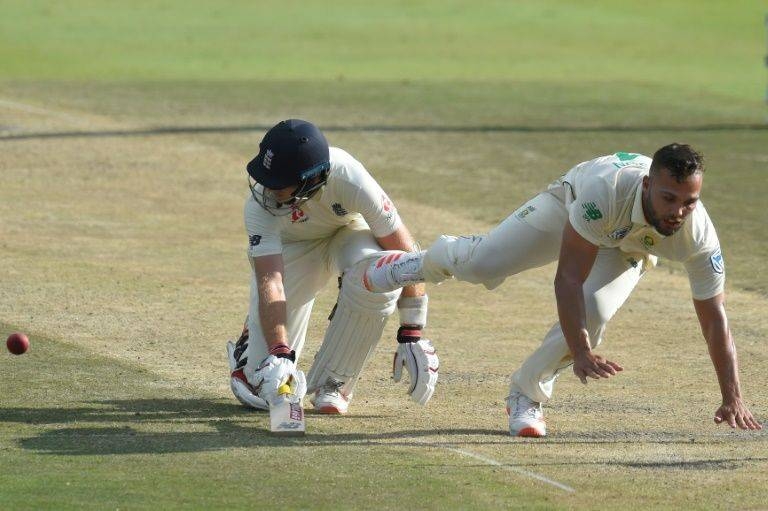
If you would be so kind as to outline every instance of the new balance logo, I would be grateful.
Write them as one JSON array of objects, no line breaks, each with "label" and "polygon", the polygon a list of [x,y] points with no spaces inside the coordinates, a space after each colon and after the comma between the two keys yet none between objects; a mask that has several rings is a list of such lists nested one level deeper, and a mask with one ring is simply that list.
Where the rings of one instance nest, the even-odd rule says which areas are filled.
[{"label": "new balance logo", "polygon": [[345,208],[339,203],[335,203],[331,205],[334,212],[337,216],[344,216],[348,215],[348,210]]},{"label": "new balance logo", "polygon": [[601,219],[603,216],[601,212],[597,206],[594,202],[583,203],[582,206],[585,210],[583,217],[586,221],[595,220]]}]

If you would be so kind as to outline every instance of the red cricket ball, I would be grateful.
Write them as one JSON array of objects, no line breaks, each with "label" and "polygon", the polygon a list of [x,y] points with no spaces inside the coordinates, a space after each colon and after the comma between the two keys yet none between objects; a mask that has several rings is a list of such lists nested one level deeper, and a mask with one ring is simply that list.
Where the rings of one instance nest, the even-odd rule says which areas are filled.
[{"label": "red cricket ball", "polygon": [[6,342],[7,348],[11,353],[16,355],[20,355],[24,353],[29,349],[30,345],[28,337],[24,333],[16,332],[9,335]]}]

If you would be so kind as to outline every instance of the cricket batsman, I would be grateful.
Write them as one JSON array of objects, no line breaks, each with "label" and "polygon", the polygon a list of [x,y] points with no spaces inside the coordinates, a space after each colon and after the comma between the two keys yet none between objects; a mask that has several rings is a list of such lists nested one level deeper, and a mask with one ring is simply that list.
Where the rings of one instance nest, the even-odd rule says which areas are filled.
[{"label": "cricket batsman", "polygon": [[688,273],[694,306],[720,387],[722,401],[714,415],[714,421],[747,430],[762,429],[745,404],[741,394],[736,350],[726,317],[724,292],[725,266],[715,228],[700,198],[704,170],[702,156],[689,146],[673,143],[657,150],[652,159],[639,154],[621,152],[580,163],[510,215],[485,236],[442,236],[425,252],[414,252],[372,263],[364,276],[366,288],[381,292],[424,281],[437,283],[452,277],[494,289],[509,276],[558,260],[554,284],[559,320],[546,335],[542,343],[512,375],[507,404],[510,432],[513,436],[542,437],[547,433],[541,404],[551,399],[556,377],[569,366],[584,384],[590,379],[610,378],[623,370],[620,364],[595,353],[609,320],[623,304],[644,273],[655,265],[658,256],[683,263]]},{"label": "cricket batsman", "polygon": [[[398,382],[404,366],[411,378],[408,391],[412,399],[424,406],[433,394],[438,375],[438,359],[431,342],[421,336],[427,322],[428,298],[421,283],[380,293],[371,292],[362,286],[362,274],[373,260],[413,249],[415,243],[390,199],[361,163],[343,150],[329,145],[321,131],[310,122],[291,118],[272,127],[262,139],[257,156],[247,165],[251,193],[245,203],[244,212],[248,241],[248,256],[252,268],[249,314],[240,340],[227,343],[233,394],[243,405],[266,410],[276,400],[279,387],[287,385],[299,400],[309,391],[313,407],[321,413],[338,414],[346,413],[358,379],[381,336],[388,317],[397,309],[400,321],[393,377]],[[331,277],[339,277],[339,295],[322,343],[307,378],[296,366],[303,349],[314,299]]]}]

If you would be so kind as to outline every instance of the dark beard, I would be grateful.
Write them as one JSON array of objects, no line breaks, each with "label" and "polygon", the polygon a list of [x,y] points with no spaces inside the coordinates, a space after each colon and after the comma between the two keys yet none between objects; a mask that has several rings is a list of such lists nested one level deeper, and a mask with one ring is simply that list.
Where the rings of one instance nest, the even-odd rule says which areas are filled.
[{"label": "dark beard", "polygon": [[676,232],[680,228],[676,229],[665,227],[661,220],[653,209],[650,199],[650,194],[647,198],[644,194],[642,200],[643,208],[646,219],[656,231],[664,236],[670,236]]}]

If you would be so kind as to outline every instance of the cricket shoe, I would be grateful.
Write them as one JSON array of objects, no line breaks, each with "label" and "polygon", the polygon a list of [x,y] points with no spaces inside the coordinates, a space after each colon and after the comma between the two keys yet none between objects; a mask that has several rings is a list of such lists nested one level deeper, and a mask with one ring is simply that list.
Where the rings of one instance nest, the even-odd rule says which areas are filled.
[{"label": "cricket shoe", "polygon": [[349,404],[349,397],[345,396],[340,390],[344,382],[329,378],[323,386],[317,389],[310,401],[316,411],[323,414],[346,414]]},{"label": "cricket shoe", "polygon": [[507,398],[507,412],[509,416],[509,428],[511,436],[528,437],[542,437],[546,436],[546,426],[541,403],[532,400],[525,395],[518,391],[514,391]]},{"label": "cricket shoe", "polygon": [[367,268],[363,276],[363,283],[365,288],[370,291],[379,293],[388,292],[407,286],[424,282],[423,269],[423,260],[425,252],[393,252],[379,258]]}]

